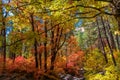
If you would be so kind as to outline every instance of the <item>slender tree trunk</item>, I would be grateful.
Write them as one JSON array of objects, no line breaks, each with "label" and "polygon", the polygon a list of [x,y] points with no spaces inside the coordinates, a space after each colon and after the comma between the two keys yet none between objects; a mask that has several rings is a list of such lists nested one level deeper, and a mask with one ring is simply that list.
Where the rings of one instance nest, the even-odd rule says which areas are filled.
[{"label": "slender tree trunk", "polygon": [[38,54],[37,50],[38,52],[37,47],[37,40],[35,38],[34,47],[35,52],[34,56],[35,56],[36,68],[38,68]]},{"label": "slender tree trunk", "polygon": [[55,61],[56,57],[56,51],[52,51],[53,53],[51,60],[51,65],[50,70],[54,70]]},{"label": "slender tree trunk", "polygon": [[[117,19],[118,27],[118,31],[120,31],[120,0],[112,0],[113,6],[114,6],[113,9],[114,13],[118,15],[115,15],[116,21]],[[119,51],[120,49],[120,44],[119,39],[120,37],[117,33],[116,35],[116,39],[118,47]]]},{"label": "slender tree trunk", "polygon": [[116,18],[116,19],[118,23],[118,29],[120,32],[120,0],[111,0],[112,5],[113,13],[117,14],[113,16]]},{"label": "slender tree trunk", "polygon": [[[7,13],[5,14],[5,16],[2,15],[2,34],[3,34],[3,62],[4,62],[3,67],[5,69],[6,66],[5,66],[6,65],[6,27],[5,27],[5,19],[7,15]],[[3,13],[2,13],[3,14]]]},{"label": "slender tree trunk", "polygon": [[111,30],[111,27],[108,20],[107,19],[107,24],[106,28],[107,26],[106,30],[108,33],[110,37],[110,39],[111,41],[110,40],[111,46],[112,49],[117,49],[116,46],[113,34]]},{"label": "slender tree trunk", "polygon": [[44,49],[44,68],[46,72],[47,68],[47,22],[45,20],[45,27],[44,25],[45,32],[45,36]]},{"label": "slender tree trunk", "polygon": [[101,33],[99,25],[98,20],[97,21],[98,33],[99,38],[101,43],[102,52],[104,56],[106,63],[108,63],[108,59],[105,51],[104,46],[102,39]]},{"label": "slender tree trunk", "polygon": [[3,41],[3,50],[4,62],[4,68],[6,64],[6,31],[5,26],[5,22],[3,22],[4,29],[3,32],[3,38],[4,36]]},{"label": "slender tree trunk", "polygon": [[55,44],[51,47],[53,47],[52,52],[51,65],[50,70],[53,70],[54,68],[55,61],[58,50],[60,40],[61,36],[62,31],[61,33],[60,30],[59,24],[56,28],[56,36],[53,36],[55,34],[55,30],[52,34],[52,37],[54,40],[52,40],[53,42],[51,43]]},{"label": "slender tree trunk", "polygon": [[[39,53],[39,64],[41,70],[42,68],[42,50],[41,53],[39,49],[38,51]],[[39,46],[42,46],[40,42]]]},{"label": "slender tree trunk", "polygon": [[51,63],[50,70],[53,70],[54,68],[54,58],[53,60],[54,54],[54,30],[52,30],[51,33]]},{"label": "slender tree trunk", "polygon": [[116,38],[116,40],[119,51],[120,49],[120,44],[119,39],[119,35],[117,33]]},{"label": "slender tree trunk", "polygon": [[67,67],[68,62],[68,49],[67,45],[69,44],[64,45],[67,47],[65,47],[66,59],[66,69],[68,66]]},{"label": "slender tree trunk", "polygon": [[40,69],[42,69],[42,53],[39,53],[39,59]]},{"label": "slender tree trunk", "polygon": [[104,34],[106,38],[108,46],[109,47],[112,58],[113,62],[115,66],[117,65],[113,54],[113,49],[111,48],[109,40],[107,34],[104,22],[103,23],[103,18],[101,16],[101,21],[103,26],[104,32]]},{"label": "slender tree trunk", "polygon": [[[51,57],[51,67],[50,67],[50,70],[54,70],[55,60],[56,60],[56,57],[59,50],[62,47],[66,39],[66,36],[65,36],[65,40],[64,41],[63,44],[60,43],[61,42],[62,32],[63,31],[63,28],[60,28],[58,24],[56,28],[54,31],[53,30],[51,31],[51,45],[52,45],[52,48],[51,48],[51,55],[52,57]],[[55,36],[54,34],[56,34]],[[60,44],[61,44],[61,45]]]},{"label": "slender tree trunk", "polygon": [[[37,50],[38,52],[37,47],[37,40],[38,39],[34,38],[34,49],[35,53],[34,54],[35,58],[36,68],[38,68],[38,54]],[[31,19],[32,31],[35,32],[34,20],[33,16],[34,18],[33,13],[30,14]]]},{"label": "slender tree trunk", "polygon": [[15,62],[16,54],[14,53],[12,53],[13,64]]},{"label": "slender tree trunk", "polygon": [[47,68],[47,46],[46,48],[47,44],[45,42],[44,44],[44,68],[46,72]]},{"label": "slender tree trunk", "polygon": [[[2,13],[3,15],[2,8],[2,0],[0,2],[1,6],[0,4],[0,22],[2,22],[3,17]],[[3,33],[2,35],[2,30],[3,26],[1,24],[0,26],[0,37],[2,37]],[[2,56],[3,49],[4,48],[0,46],[0,56]],[[0,41],[1,45],[3,41]],[[2,46],[3,46],[3,45],[2,44]]]}]

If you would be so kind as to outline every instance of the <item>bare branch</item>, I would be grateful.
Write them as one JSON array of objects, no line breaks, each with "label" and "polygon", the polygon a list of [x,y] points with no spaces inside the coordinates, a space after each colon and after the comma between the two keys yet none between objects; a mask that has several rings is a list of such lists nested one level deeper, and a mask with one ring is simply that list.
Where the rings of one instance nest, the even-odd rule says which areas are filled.
[{"label": "bare branch", "polygon": [[76,17],[73,19],[79,19],[77,18],[82,19],[87,19],[94,18],[102,13],[100,12],[92,16],[88,17]]},{"label": "bare branch", "polygon": [[24,40],[26,39],[20,39],[16,41],[10,44],[8,44],[0,47],[8,46],[11,46],[15,44]]},{"label": "bare branch", "polygon": [[112,3],[112,0],[96,0],[94,1],[98,1],[107,2]]},{"label": "bare branch", "polygon": [[67,34],[65,34],[65,37],[63,42],[57,49],[58,52],[62,47],[66,41],[66,38]]},{"label": "bare branch", "polygon": [[[78,5],[74,5],[76,6],[71,6],[67,8],[64,9],[62,8],[54,10],[49,10],[49,12],[54,12],[62,10],[68,10],[76,7],[80,7],[93,9],[98,11],[102,11],[100,10],[106,7],[106,6],[99,8],[91,6]],[[42,13],[49,13],[45,11],[45,12]]]}]

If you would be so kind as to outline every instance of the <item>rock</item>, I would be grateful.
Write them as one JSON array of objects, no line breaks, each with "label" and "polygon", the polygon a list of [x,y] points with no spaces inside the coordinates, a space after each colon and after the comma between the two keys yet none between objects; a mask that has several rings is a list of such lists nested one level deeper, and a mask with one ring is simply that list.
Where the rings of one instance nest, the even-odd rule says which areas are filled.
[{"label": "rock", "polygon": [[73,80],[85,80],[85,78],[84,77],[80,78],[76,77],[73,77]]},{"label": "rock", "polygon": [[65,74],[67,75],[62,79],[65,80],[73,80],[73,76],[69,74]]},{"label": "rock", "polygon": [[81,80],[79,78],[75,77],[73,77],[73,80]]},{"label": "rock", "polygon": [[79,71],[80,74],[84,74],[85,72],[84,68],[81,68]]},{"label": "rock", "polygon": [[85,77],[81,77],[80,80],[85,80]]},{"label": "rock", "polygon": [[105,73],[105,71],[100,71],[99,74],[104,75]]},{"label": "rock", "polygon": [[62,80],[65,76],[65,74],[59,73],[58,75]]},{"label": "rock", "polygon": [[83,75],[78,77],[77,76],[73,76],[70,74],[64,74],[60,73],[58,74],[61,80],[85,80],[85,77]]}]

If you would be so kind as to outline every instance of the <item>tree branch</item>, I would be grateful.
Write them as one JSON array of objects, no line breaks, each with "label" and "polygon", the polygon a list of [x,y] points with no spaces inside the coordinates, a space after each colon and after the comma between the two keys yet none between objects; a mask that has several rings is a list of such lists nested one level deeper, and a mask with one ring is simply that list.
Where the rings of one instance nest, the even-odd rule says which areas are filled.
[{"label": "tree branch", "polygon": [[112,3],[112,0],[96,0],[94,1],[98,1],[107,2]]},{"label": "tree branch", "polygon": [[73,19],[79,19],[77,18],[82,19],[87,19],[94,18],[102,13],[100,12],[92,16],[88,17],[76,17]]},{"label": "tree branch", "polygon": [[66,41],[66,33],[65,36],[63,43],[57,48],[57,51],[59,51]]},{"label": "tree branch", "polygon": [[[21,41],[25,40],[26,39],[20,39],[10,44],[4,45],[7,46],[11,46]],[[3,47],[5,46],[0,46]]]}]

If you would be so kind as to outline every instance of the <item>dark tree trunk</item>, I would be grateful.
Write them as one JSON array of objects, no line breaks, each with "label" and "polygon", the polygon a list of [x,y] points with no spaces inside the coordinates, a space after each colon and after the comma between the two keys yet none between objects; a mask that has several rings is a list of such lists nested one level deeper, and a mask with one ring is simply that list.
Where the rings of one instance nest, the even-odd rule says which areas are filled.
[{"label": "dark tree trunk", "polygon": [[109,47],[112,58],[113,62],[115,66],[117,65],[113,54],[113,49],[111,48],[109,40],[107,34],[105,25],[102,17],[101,16],[101,21],[103,26],[104,32],[104,34],[106,38],[108,46]]},{"label": "dark tree trunk", "polygon": [[64,45],[67,47],[65,47],[66,59],[66,69],[68,66],[67,67],[68,62],[68,47],[67,49],[68,44]]},{"label": "dark tree trunk", "polygon": [[[4,62],[3,66],[4,70],[6,66],[6,30],[5,23],[5,19],[6,15],[5,18],[3,15],[2,18],[2,26],[3,30],[2,28],[3,40],[3,46],[2,44],[3,48],[3,62]],[[7,13],[6,14],[7,16]]]},{"label": "dark tree trunk", "polygon": [[120,50],[120,46],[119,39],[119,35],[117,33],[116,38],[116,40],[119,51]]},{"label": "dark tree trunk", "polygon": [[55,61],[56,57],[56,53],[57,55],[56,51],[52,51],[53,53],[51,60],[51,65],[50,70],[54,70]]},{"label": "dark tree trunk", "polygon": [[[60,28],[58,24],[56,27],[56,29],[52,30],[51,33],[51,46],[52,44],[51,53],[51,65],[50,70],[54,70],[54,67],[57,54],[59,50],[63,45],[66,39],[66,35],[65,38],[65,39],[63,43],[63,44],[60,45],[60,43],[62,35],[63,28]],[[56,35],[53,34],[57,33],[56,34]]]},{"label": "dark tree trunk", "polygon": [[[115,15],[116,21],[117,19],[118,27],[118,31],[120,31],[120,0],[112,0],[112,3],[114,7],[113,8],[114,13],[118,15]],[[120,36],[117,34],[116,35],[116,39],[118,47],[119,51],[120,49],[120,44],[119,40]]]},{"label": "dark tree trunk", "polygon": [[98,33],[99,38],[101,43],[102,52],[104,56],[106,63],[108,63],[108,59],[105,51],[104,46],[102,39],[101,33],[99,25],[98,20],[97,21]]},{"label": "dark tree trunk", "polygon": [[107,19],[107,24],[106,28],[107,26],[106,30],[108,33],[110,37],[110,39],[111,41],[110,40],[111,46],[112,49],[117,49],[116,46],[113,34],[111,30],[111,27],[108,20]]},{"label": "dark tree trunk", "polygon": [[16,54],[14,53],[12,53],[13,64],[15,62]]},{"label": "dark tree trunk", "polygon": [[51,63],[50,70],[53,70],[54,68],[54,58],[53,60],[54,54],[54,30],[52,30],[51,33]]},{"label": "dark tree trunk", "polygon": [[[38,39],[34,38],[34,49],[35,53],[34,54],[35,58],[36,68],[38,68],[38,54],[37,50],[38,52],[37,47],[37,40]],[[33,13],[30,14],[31,19],[32,31],[35,32],[34,20],[33,16],[34,18]]]},{"label": "dark tree trunk", "polygon": [[5,69],[6,61],[6,32],[5,25],[5,21],[3,24],[4,28],[3,33],[4,31],[4,35],[2,36],[4,36],[3,45],[3,50],[4,62],[4,67]]},{"label": "dark tree trunk", "polygon": [[39,59],[40,69],[42,69],[42,53],[39,53]]},{"label": "dark tree trunk", "polygon": [[[38,49],[39,55],[39,64],[41,70],[42,68],[42,51],[41,53]],[[41,43],[38,45],[41,46]]]},{"label": "dark tree trunk", "polygon": [[44,25],[45,32],[45,36],[44,49],[44,68],[46,72],[47,68],[47,22],[45,20],[45,27]]},{"label": "dark tree trunk", "polygon": [[[56,36],[53,36],[55,32],[55,30],[52,34],[52,37],[54,40],[51,40],[54,42],[50,42],[54,44],[52,47],[54,48],[52,48],[52,52],[51,65],[50,70],[53,70],[54,68],[55,61],[58,48],[60,39],[61,34],[60,36],[59,33],[60,35],[59,31],[60,32],[59,24],[57,27],[56,34],[57,32]],[[56,39],[54,39],[54,38],[55,38]]]},{"label": "dark tree trunk", "polygon": [[37,47],[37,40],[35,38],[34,47],[35,52],[34,56],[35,56],[36,68],[38,68],[38,54],[37,50],[38,52]]}]

